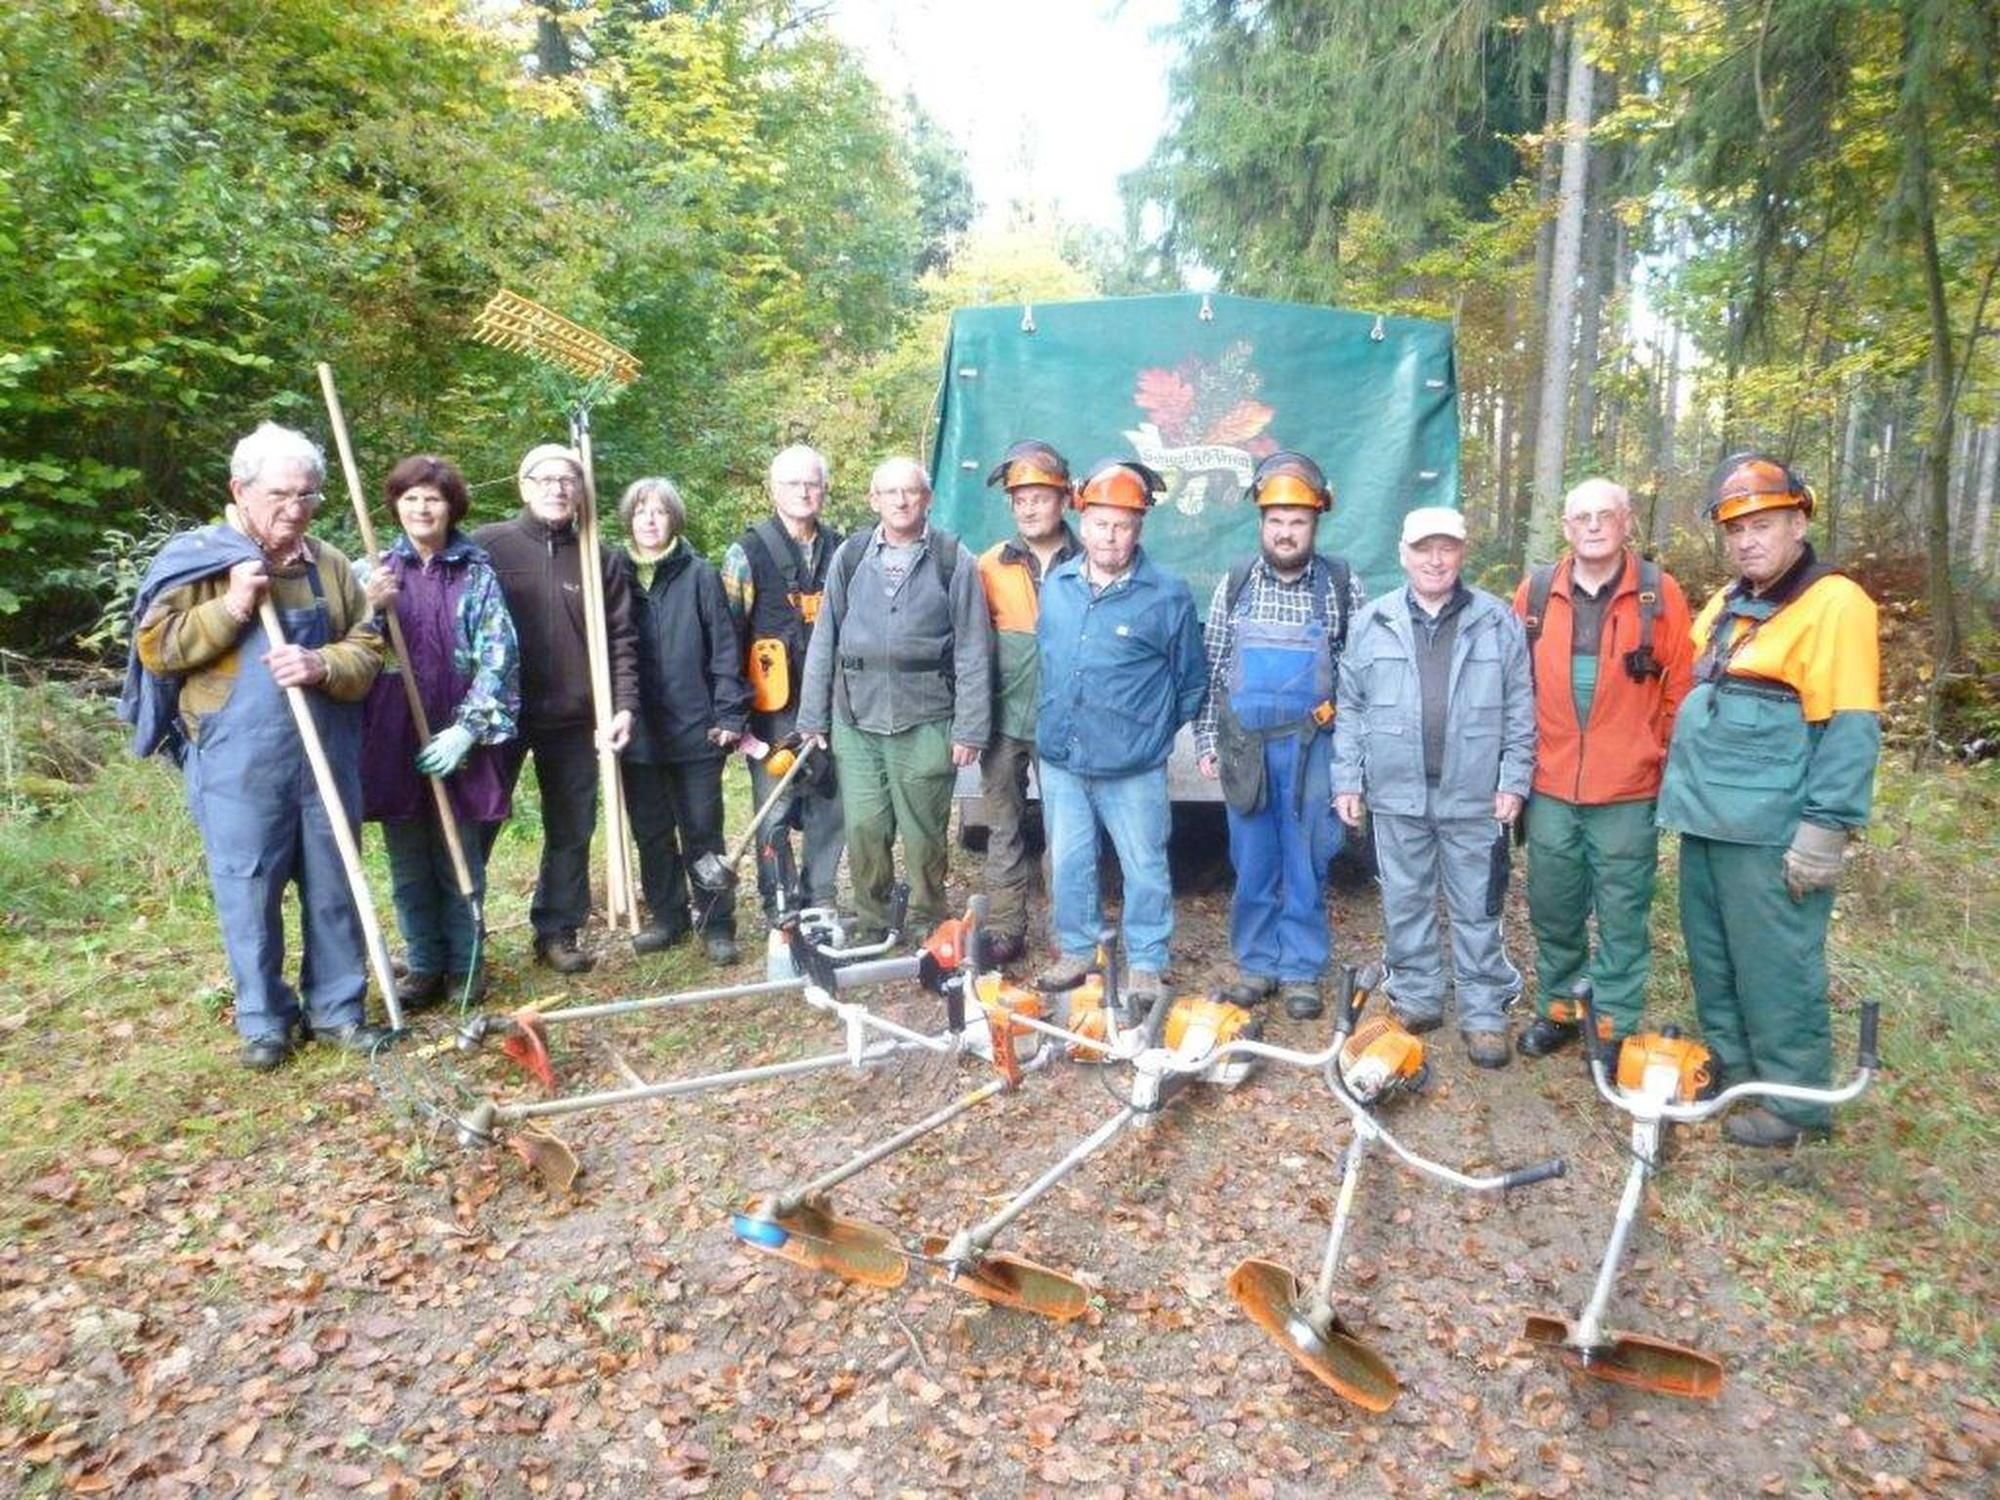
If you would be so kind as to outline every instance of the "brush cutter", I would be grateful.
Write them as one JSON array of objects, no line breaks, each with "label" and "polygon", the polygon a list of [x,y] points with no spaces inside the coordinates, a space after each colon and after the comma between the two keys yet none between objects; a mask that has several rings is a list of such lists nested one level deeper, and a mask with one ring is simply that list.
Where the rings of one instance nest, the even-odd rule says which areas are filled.
[{"label": "brush cutter", "polygon": [[734,890],[738,882],[737,869],[744,855],[753,845],[765,821],[813,756],[826,753],[816,746],[802,750],[790,741],[772,747],[765,761],[765,772],[778,778],[764,801],[754,812],[748,826],[723,856],[707,851],[693,863],[690,872],[695,885],[712,896],[724,895]]},{"label": "brush cutter", "polygon": [[1342,1180],[1317,1282],[1309,1287],[1277,1261],[1247,1257],[1230,1273],[1228,1290],[1251,1320],[1275,1340],[1300,1368],[1350,1402],[1372,1413],[1386,1410],[1396,1399],[1401,1385],[1387,1360],[1341,1320],[1332,1304],[1333,1288],[1365,1158],[1378,1143],[1418,1173],[1464,1191],[1494,1193],[1562,1176],[1567,1164],[1559,1158],[1494,1176],[1468,1175],[1429,1160],[1406,1148],[1379,1123],[1369,1106],[1422,1089],[1429,1075],[1422,1042],[1388,1015],[1359,1019],[1370,991],[1381,982],[1382,968],[1373,965],[1358,977],[1349,969],[1335,1008],[1335,1030],[1323,1064],[1328,1087],[1352,1121],[1354,1133],[1344,1156]]},{"label": "brush cutter", "polygon": [[1751,1080],[1714,1092],[1709,1049],[1671,1029],[1627,1037],[1614,1055],[1598,1029],[1587,980],[1574,991],[1584,1018],[1583,1036],[1594,1086],[1607,1102],[1631,1117],[1630,1167],[1609,1240],[1588,1304],[1575,1322],[1559,1316],[1533,1315],[1523,1330],[1528,1341],[1558,1352],[1565,1366],[1585,1376],[1657,1393],[1699,1399],[1714,1399],[1722,1388],[1723,1368],[1715,1356],[1665,1340],[1607,1329],[1604,1321],[1627,1240],[1640,1213],[1648,1180],[1657,1172],[1666,1124],[1706,1121],[1749,1099],[1774,1099],[1836,1105],[1854,1100],[1867,1088],[1878,1067],[1876,1044],[1879,1005],[1871,1000],[1862,1006],[1856,1073],[1843,1087],[1822,1089]]},{"label": "brush cutter", "polygon": [[[458,1034],[461,1047],[471,1048],[495,1033],[504,1035],[503,1049],[552,1088],[555,1078],[547,1054],[546,1028],[552,1024],[625,1015],[712,1000],[797,992],[811,1009],[832,1015],[843,1027],[845,1045],[838,1051],[735,1070],[525,1103],[480,1102],[456,1119],[457,1135],[465,1146],[493,1144],[502,1129],[533,1131],[527,1147],[514,1146],[546,1181],[575,1177],[574,1154],[539,1122],[555,1117],[705,1092],[839,1068],[869,1068],[913,1054],[952,1056],[964,1049],[966,995],[972,988],[972,957],[983,899],[976,897],[967,916],[942,923],[916,955],[837,965],[833,954],[796,942],[795,955],[806,972],[800,978],[546,1012],[474,1017]],[[937,1033],[922,1032],[872,1012],[864,1003],[838,998],[844,993],[913,980],[946,1001],[946,1029]]]}]

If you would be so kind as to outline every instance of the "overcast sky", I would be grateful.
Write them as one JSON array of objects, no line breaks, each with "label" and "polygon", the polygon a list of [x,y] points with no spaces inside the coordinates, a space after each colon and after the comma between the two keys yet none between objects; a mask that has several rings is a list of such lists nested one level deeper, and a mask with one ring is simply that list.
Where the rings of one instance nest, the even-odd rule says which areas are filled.
[{"label": "overcast sky", "polygon": [[1122,222],[1118,175],[1143,163],[1164,126],[1171,49],[1153,34],[1178,15],[1178,0],[839,0],[832,21],[837,32],[860,51],[873,75],[895,95],[910,91],[963,147],[983,212],[989,219],[1004,215],[1011,201],[1031,194],[1052,205],[1064,218],[1117,228]]}]

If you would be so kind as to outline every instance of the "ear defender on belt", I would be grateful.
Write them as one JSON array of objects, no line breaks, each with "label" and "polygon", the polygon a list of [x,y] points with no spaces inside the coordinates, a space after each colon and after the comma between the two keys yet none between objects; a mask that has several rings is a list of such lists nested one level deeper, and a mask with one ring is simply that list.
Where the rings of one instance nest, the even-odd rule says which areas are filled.
[{"label": "ear defender on belt", "polygon": [[1159,501],[1165,492],[1166,483],[1157,472],[1137,460],[1104,459],[1094,466],[1086,480],[1075,492],[1074,508],[1080,510],[1093,505],[1102,505],[1142,512]]},{"label": "ear defender on belt", "polygon": [[1719,525],[1760,511],[1796,507],[1810,517],[1817,501],[1814,491],[1790,465],[1770,455],[1758,452],[1742,452],[1725,458],[1714,473],[1706,514]]},{"label": "ear defender on belt", "polygon": [[1319,466],[1307,456],[1290,450],[1280,450],[1267,456],[1256,467],[1245,495],[1258,508],[1287,506],[1329,512],[1333,507],[1334,495]]},{"label": "ear defender on belt", "polygon": [[1064,456],[1051,445],[1039,440],[1030,439],[1017,442],[1007,449],[1001,461],[988,473],[985,482],[988,487],[999,486],[1009,492],[1019,487],[1043,485],[1069,491],[1073,484],[1070,468]]}]

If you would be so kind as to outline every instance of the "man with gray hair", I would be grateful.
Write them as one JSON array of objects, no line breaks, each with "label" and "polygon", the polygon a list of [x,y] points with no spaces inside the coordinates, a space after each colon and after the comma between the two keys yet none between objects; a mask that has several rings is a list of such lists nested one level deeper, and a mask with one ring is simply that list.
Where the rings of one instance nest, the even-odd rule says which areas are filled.
[{"label": "man with gray hair", "polygon": [[1537,944],[1537,1016],[1515,1042],[1528,1058],[1544,1057],[1577,1039],[1581,1018],[1570,996],[1577,979],[1590,978],[1601,1039],[1612,1044],[1639,1030],[1650,960],[1649,920],[1657,861],[1655,814],[1674,714],[1692,682],[1691,614],[1679,585],[1661,567],[1631,550],[1632,512],[1628,491],[1606,478],[1580,482],[1566,497],[1562,524],[1570,556],[1532,568],[1514,595],[1513,608],[1525,625],[1534,676],[1537,736],[1533,791],[1526,815],[1529,913]]},{"label": "man with gray hair", "polygon": [[[306,534],[322,495],[325,467],[321,451],[300,432],[266,422],[237,444],[230,463],[231,512],[228,521],[172,536],[148,570],[135,603],[136,628],[123,715],[136,724],[135,753],[167,752],[183,769],[188,806],[202,835],[211,888],[234,985],[234,1017],[244,1066],[263,1072],[282,1065],[302,1035],[366,1053],[388,1034],[363,1020],[368,973],[363,933],[333,831],[297,728],[283,700],[288,688],[304,690],[349,820],[359,816],[361,702],[382,666],[381,639],[366,595],[342,553]],[[286,981],[283,894],[294,883],[299,893],[302,952],[297,989]],[[260,616],[265,602],[275,606],[285,643],[272,640]]]},{"label": "man with gray hair", "polygon": [[990,736],[992,631],[975,560],[964,556],[956,539],[929,526],[930,476],[914,459],[897,457],[879,464],[870,482],[869,503],[880,524],[847,540],[835,556],[807,657],[797,729],[806,743],[831,743],[839,775],[859,936],[865,942],[884,932],[894,874],[894,842],[902,836],[912,929],[922,931],[944,915],[948,825],[956,770],[976,763]]},{"label": "man with gray hair", "polygon": [[[762,745],[777,745],[794,734],[809,638],[822,603],[829,563],[844,536],[822,519],[830,475],[825,457],[801,443],[781,450],[770,463],[766,482],[774,513],[747,529],[727,550],[720,570],[724,596],[737,628],[750,693],[749,737]],[[801,834],[796,896],[798,905],[832,904],[844,839],[841,803],[831,779],[808,768],[771,810],[757,848],[758,887],[767,919],[776,914],[781,882],[780,865],[792,869],[791,829]],[[753,804],[762,806],[778,780],[766,772],[761,756],[748,759]]]}]

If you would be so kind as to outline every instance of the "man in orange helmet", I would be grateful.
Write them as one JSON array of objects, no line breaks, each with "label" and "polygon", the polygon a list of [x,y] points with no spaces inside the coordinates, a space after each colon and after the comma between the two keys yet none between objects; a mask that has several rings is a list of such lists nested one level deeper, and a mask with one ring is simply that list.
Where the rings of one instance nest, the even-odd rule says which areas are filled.
[{"label": "man in orange helmet", "polygon": [[1067,988],[1087,972],[1099,932],[1098,838],[1100,827],[1111,837],[1123,876],[1123,930],[1133,998],[1148,1005],[1160,995],[1174,922],[1166,845],[1172,816],[1165,767],[1177,730],[1197,716],[1206,692],[1207,674],[1190,591],[1184,581],[1153,564],[1139,544],[1143,517],[1165,487],[1158,474],[1134,460],[1099,462],[1077,493],[1083,553],[1052,570],[1044,588],[1037,631],[1042,667],[1035,742],[1052,869],[1052,907],[1059,959],[1036,980],[1043,989]]},{"label": "man in orange helmet", "polygon": [[[1707,511],[1721,525],[1737,578],[1709,600],[1694,623],[1695,683],[1677,713],[1659,805],[1660,826],[1680,832],[1680,895],[1683,930],[1702,1032],[1728,1082],[1752,1079],[1827,1088],[1833,1066],[1824,945],[1847,838],[1869,818],[1879,743],[1879,650],[1876,606],[1860,587],[1818,561],[1807,538],[1814,493],[1786,463],[1767,455],[1747,452],[1723,461]],[[1730,1114],[1724,1132],[1742,1146],[1781,1147],[1830,1128],[1826,1108],[1778,1101]]]},{"label": "man in orange helmet", "polygon": [[1005,490],[1015,522],[1017,535],[995,542],[977,562],[995,636],[995,716],[991,736],[981,758],[982,796],[988,831],[985,888],[989,903],[985,961],[1000,967],[1017,962],[1025,956],[1029,893],[1033,866],[1027,846],[1027,780],[1032,761],[1041,664],[1035,635],[1043,581],[1051,570],[1078,553],[1078,540],[1064,518],[1072,487],[1070,468],[1062,454],[1046,442],[1030,439],[1012,444],[986,481]]}]

